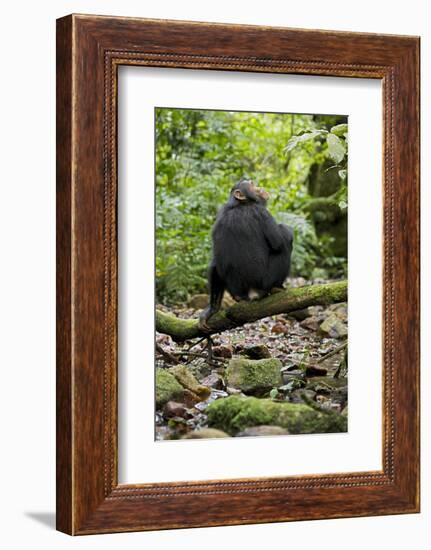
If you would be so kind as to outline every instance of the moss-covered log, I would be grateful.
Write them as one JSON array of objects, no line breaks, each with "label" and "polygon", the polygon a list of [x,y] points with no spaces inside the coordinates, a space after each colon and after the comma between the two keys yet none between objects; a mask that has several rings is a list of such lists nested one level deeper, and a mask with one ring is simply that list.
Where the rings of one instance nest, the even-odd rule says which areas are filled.
[{"label": "moss-covered log", "polygon": [[257,301],[237,303],[227,309],[220,311],[208,321],[209,331],[205,333],[200,330],[197,319],[181,319],[172,315],[156,310],[156,330],[161,333],[168,334],[176,341],[182,341],[223,331],[266,317],[278,314],[287,313],[314,305],[326,305],[347,300],[347,280],[319,285],[314,285],[297,288],[290,288]]}]

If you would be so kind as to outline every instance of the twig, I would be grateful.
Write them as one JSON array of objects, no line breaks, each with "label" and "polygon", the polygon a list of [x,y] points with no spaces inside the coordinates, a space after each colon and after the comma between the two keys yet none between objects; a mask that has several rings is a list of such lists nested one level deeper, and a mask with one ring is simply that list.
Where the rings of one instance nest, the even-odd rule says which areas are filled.
[{"label": "twig", "polygon": [[207,346],[208,354],[207,361],[210,366],[213,360],[213,342],[211,336],[207,336]]},{"label": "twig", "polygon": [[177,351],[179,352],[173,352],[173,355],[180,356],[188,356],[199,357],[204,358],[206,354],[197,352],[181,351]]},{"label": "twig", "polygon": [[298,360],[288,356],[287,360],[297,366],[302,367],[314,366],[323,362],[327,359],[335,355],[347,347],[348,343],[346,342],[340,346],[323,356],[314,360],[313,357],[311,363],[310,361]]},{"label": "twig", "polygon": [[163,358],[167,361],[175,364],[179,364],[179,360],[174,356],[174,354],[164,350],[160,344],[156,343],[156,351],[163,356]]},{"label": "twig", "polygon": [[337,370],[334,375],[334,378],[339,378],[341,373],[342,373],[343,369],[345,369],[344,373],[346,376],[347,372],[347,359],[348,351],[346,348],[346,352],[344,354],[343,358],[340,362],[338,366]]},{"label": "twig", "polygon": [[322,357],[318,358],[316,362],[317,364],[321,363],[327,359],[337,354],[341,351],[347,347],[348,343],[347,341],[341,345],[333,350]]},{"label": "twig", "polygon": [[[195,352],[181,351],[183,352],[173,352],[172,351],[173,355],[180,356],[187,356],[194,357],[205,358],[205,355],[206,354]],[[215,357],[213,356],[211,360],[212,360],[212,362],[218,361],[223,362],[230,360],[229,359],[221,357]],[[207,355],[206,359],[208,359]]]},{"label": "twig", "polygon": [[187,349],[187,351],[189,351],[194,347],[203,341],[206,340],[206,336],[205,336],[201,338],[196,342],[190,345]]}]

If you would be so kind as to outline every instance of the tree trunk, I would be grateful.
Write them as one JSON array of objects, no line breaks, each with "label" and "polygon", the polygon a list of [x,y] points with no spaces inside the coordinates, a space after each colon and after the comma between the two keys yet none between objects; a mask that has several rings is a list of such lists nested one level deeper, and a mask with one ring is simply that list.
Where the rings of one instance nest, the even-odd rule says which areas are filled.
[{"label": "tree trunk", "polygon": [[168,334],[176,341],[181,341],[225,331],[262,318],[278,314],[287,313],[314,305],[326,305],[347,300],[347,280],[325,284],[308,286],[297,288],[290,288],[257,301],[237,303],[225,310],[221,310],[208,321],[209,332],[202,332],[199,328],[198,319],[184,319],[156,310],[156,330],[161,333]]}]

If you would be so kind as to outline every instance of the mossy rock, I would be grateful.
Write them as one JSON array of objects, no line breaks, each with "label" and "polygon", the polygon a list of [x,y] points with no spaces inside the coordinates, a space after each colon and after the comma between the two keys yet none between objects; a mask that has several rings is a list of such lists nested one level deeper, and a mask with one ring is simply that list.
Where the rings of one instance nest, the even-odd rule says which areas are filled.
[{"label": "mossy rock", "polygon": [[328,336],[332,338],[343,338],[347,336],[348,330],[346,325],[339,317],[335,312],[325,319],[323,323],[320,326],[320,330],[323,335]]},{"label": "mossy rock", "polygon": [[253,397],[231,396],[227,398],[217,400],[209,405],[206,411],[208,415],[208,425],[234,435],[243,431],[247,428],[262,425],[273,425],[283,427],[291,434],[324,433],[338,433],[347,431],[347,418],[337,413],[317,410],[305,404],[284,402],[275,402],[269,399],[261,399]]},{"label": "mossy rock", "polygon": [[226,438],[230,437],[229,434],[217,429],[211,428],[203,428],[190,432],[181,439],[207,439],[222,438]]},{"label": "mossy rock", "polygon": [[235,358],[230,361],[226,373],[227,386],[239,389],[245,393],[256,394],[261,394],[272,389],[282,384],[283,382],[280,370],[282,368],[282,364],[280,360],[275,358],[256,360],[242,358]]},{"label": "mossy rock", "polygon": [[286,429],[279,426],[270,426],[262,425],[260,426],[256,426],[247,428],[243,431],[238,433],[236,437],[264,437],[269,436],[288,435],[288,431]]},{"label": "mossy rock", "polygon": [[200,400],[206,400],[211,394],[211,390],[206,386],[200,384],[195,377],[188,368],[184,365],[177,365],[169,369],[169,373],[172,374],[179,383],[179,384],[194,394],[199,397]]},{"label": "mossy rock", "polygon": [[184,389],[174,376],[169,372],[166,369],[156,368],[155,390],[156,396],[156,404],[157,408],[160,408],[169,401],[181,400],[184,394]]}]

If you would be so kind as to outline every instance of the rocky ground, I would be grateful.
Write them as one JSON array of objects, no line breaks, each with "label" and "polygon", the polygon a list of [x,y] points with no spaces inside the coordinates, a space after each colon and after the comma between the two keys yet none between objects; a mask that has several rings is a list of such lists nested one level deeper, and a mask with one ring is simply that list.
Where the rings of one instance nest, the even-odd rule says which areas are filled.
[{"label": "rocky ground", "polygon": [[[315,306],[293,313],[266,318],[214,336],[210,339],[196,340],[180,345],[164,334],[156,333],[156,440],[202,438],[338,432],[347,431],[347,303],[338,303],[327,307]],[[208,296],[200,295],[192,298],[187,308],[156,306],[183,318],[193,318],[206,304]],[[325,282],[321,280],[290,279],[287,286],[300,286]]]}]

